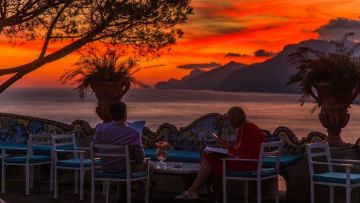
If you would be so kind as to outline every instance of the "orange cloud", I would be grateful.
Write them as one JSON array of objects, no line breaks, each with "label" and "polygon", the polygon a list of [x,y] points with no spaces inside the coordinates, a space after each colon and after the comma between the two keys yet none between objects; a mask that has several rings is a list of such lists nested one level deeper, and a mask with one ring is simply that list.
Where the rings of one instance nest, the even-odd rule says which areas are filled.
[{"label": "orange cloud", "polygon": [[[314,0],[310,1],[296,0],[291,1],[277,0],[245,0],[241,1],[225,0],[221,1],[215,0],[193,0],[194,15],[189,17],[188,22],[180,27],[185,31],[184,38],[180,40],[169,52],[165,52],[161,57],[150,61],[140,61],[140,67],[153,67],[146,68],[136,73],[137,79],[149,84],[153,84],[157,82],[171,78],[180,78],[189,73],[190,70],[176,68],[186,64],[206,64],[212,62],[225,64],[232,60],[248,64],[265,60],[270,57],[255,57],[254,52],[261,49],[271,52],[278,53],[285,45],[295,43],[312,38],[318,38],[318,34],[314,31],[323,25],[328,24],[330,20],[340,17],[355,20],[359,15],[360,1],[346,0]],[[58,79],[63,73],[68,68],[77,60],[77,55],[72,55],[54,63],[48,64],[25,77],[16,84],[16,86],[60,86]],[[36,58],[41,46],[41,42],[27,42],[21,45],[13,46],[4,37],[0,37],[0,67],[9,67],[23,64]],[[226,57],[226,53],[241,53],[243,57]]]}]

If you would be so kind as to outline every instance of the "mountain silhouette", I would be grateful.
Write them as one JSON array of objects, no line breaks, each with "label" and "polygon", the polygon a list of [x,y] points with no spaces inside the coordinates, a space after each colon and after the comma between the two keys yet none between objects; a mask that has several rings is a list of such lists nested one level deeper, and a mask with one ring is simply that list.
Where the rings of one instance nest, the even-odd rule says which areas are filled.
[{"label": "mountain silhouette", "polygon": [[171,79],[166,82],[160,82],[155,85],[155,88],[162,89],[183,89],[206,90],[206,89],[213,90],[218,89],[221,83],[235,71],[247,66],[244,64],[233,62],[227,64],[218,68],[213,69],[209,71],[193,70],[189,75],[184,77],[180,80]]},{"label": "mountain silhouette", "polygon": [[248,65],[232,62],[221,67],[205,72],[192,73],[180,80],[175,80],[173,79],[166,82],[161,82],[155,85],[155,88],[164,89],[191,89],[204,90],[204,89],[220,91],[230,91],[253,92],[284,93],[294,93],[298,92],[298,88],[294,85],[288,86],[286,85],[289,80],[290,76],[296,72],[295,67],[288,62],[288,55],[295,51],[297,47],[306,46],[319,50],[331,52],[334,51],[334,45],[327,41],[319,40],[307,40],[298,44],[288,45],[284,47],[284,49],[272,58],[264,62]]}]

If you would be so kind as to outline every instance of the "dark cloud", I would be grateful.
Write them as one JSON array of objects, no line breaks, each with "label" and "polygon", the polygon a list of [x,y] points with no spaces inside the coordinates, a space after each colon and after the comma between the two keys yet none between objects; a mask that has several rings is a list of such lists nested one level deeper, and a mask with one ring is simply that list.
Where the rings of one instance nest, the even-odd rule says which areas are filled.
[{"label": "dark cloud", "polygon": [[195,69],[210,68],[216,68],[222,65],[214,62],[210,62],[212,63],[196,64],[188,64],[179,66],[176,68],[185,69]]},{"label": "dark cloud", "polygon": [[243,54],[238,53],[230,52],[226,54],[225,53],[225,57],[246,57],[249,55]]},{"label": "dark cloud", "polygon": [[273,52],[267,51],[263,49],[260,49],[254,52],[254,54],[255,57],[269,57],[275,55],[275,53]]},{"label": "dark cloud", "polygon": [[356,34],[348,39],[355,40],[360,40],[360,20],[358,19],[355,20],[351,19],[341,18],[337,18],[329,21],[329,23],[321,26],[321,27],[315,30],[315,32],[319,34],[319,38],[325,40],[336,40],[341,39],[345,36],[344,35],[351,32]]}]

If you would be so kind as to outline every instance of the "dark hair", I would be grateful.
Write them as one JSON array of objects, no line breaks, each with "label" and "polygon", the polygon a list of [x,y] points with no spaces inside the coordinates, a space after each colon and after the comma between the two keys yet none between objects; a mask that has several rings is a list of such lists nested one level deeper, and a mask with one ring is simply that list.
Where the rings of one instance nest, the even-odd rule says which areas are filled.
[{"label": "dark hair", "polygon": [[126,108],[127,108],[125,103],[121,101],[117,101],[119,102],[115,102],[111,104],[110,109],[110,114],[113,120],[117,121],[123,119],[125,116],[126,112]]},{"label": "dark hair", "polygon": [[234,121],[239,122],[237,123],[242,123],[246,121],[246,115],[244,111],[241,107],[233,107],[229,109],[227,113],[228,117]]}]

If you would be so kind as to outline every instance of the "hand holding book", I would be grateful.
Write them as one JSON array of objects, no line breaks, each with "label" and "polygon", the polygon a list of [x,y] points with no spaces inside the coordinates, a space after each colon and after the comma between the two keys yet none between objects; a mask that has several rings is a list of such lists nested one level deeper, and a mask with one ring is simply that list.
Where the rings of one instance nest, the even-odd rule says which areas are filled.
[{"label": "hand holding book", "polygon": [[217,133],[214,133],[212,134],[215,138],[223,147],[227,148],[231,147],[231,145],[223,139],[216,134]]}]

